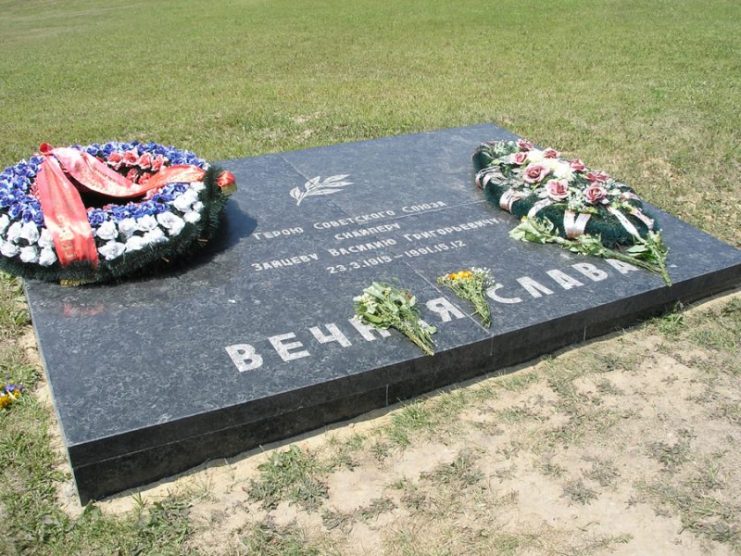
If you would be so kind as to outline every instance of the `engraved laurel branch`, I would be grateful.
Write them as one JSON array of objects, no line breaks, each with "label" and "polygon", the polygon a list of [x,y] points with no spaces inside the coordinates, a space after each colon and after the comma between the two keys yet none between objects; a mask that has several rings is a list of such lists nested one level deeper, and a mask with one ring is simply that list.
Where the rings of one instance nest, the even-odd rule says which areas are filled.
[{"label": "engraved laurel branch", "polygon": [[298,207],[306,197],[324,195],[328,195],[339,192],[345,187],[353,183],[345,180],[350,174],[345,175],[336,175],[328,177],[322,181],[320,176],[316,176],[305,183],[302,190],[299,186],[294,188],[290,191],[290,196],[296,200]]}]

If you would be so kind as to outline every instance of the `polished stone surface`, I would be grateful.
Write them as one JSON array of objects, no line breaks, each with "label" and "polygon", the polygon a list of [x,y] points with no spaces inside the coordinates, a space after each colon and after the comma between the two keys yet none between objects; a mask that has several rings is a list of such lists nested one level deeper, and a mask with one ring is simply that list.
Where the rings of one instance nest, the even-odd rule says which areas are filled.
[{"label": "polished stone surface", "polygon": [[[471,153],[480,141],[515,137],[491,124],[228,161],[223,165],[236,174],[239,190],[228,203],[223,231],[204,253],[166,274],[105,286],[67,288],[31,281],[26,287],[39,344],[82,502],[176,473],[209,459],[226,456],[391,403],[440,386],[514,364],[654,314],[679,301],[690,301],[739,285],[740,252],[658,210],[654,210],[671,250],[669,260],[674,286],[665,287],[660,277],[604,261],[573,255],[554,247],[510,241],[507,234],[516,223],[511,216],[487,204],[473,185]],[[352,325],[352,298],[374,279],[397,282],[417,294],[425,320],[439,327],[436,356],[428,357],[394,331],[387,338]],[[486,331],[471,315],[471,307],[435,285],[436,276],[467,266],[489,266],[499,286],[491,291],[492,327]],[[317,176],[334,193],[300,197],[306,183]]]}]

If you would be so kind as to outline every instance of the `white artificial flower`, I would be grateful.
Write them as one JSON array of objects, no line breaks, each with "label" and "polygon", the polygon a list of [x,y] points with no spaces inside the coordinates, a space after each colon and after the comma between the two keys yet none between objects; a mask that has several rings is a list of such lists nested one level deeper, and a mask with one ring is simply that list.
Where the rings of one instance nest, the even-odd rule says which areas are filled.
[{"label": "white artificial flower", "polygon": [[38,262],[39,258],[38,249],[34,246],[27,246],[20,249],[20,256],[21,260],[25,263],[34,263]]},{"label": "white artificial flower", "polygon": [[194,192],[199,193],[205,189],[206,187],[204,183],[202,182],[193,182],[190,187]]},{"label": "white artificial flower", "polygon": [[144,241],[143,237],[139,236],[131,236],[126,242],[125,247],[127,252],[137,251],[141,249],[146,246],[146,242]]},{"label": "white artificial flower", "polygon": [[574,178],[574,174],[568,164],[560,164],[554,171],[555,176],[560,179],[564,179],[570,182]]},{"label": "white artificial flower", "polygon": [[192,207],[192,210],[197,212],[201,212],[204,207],[204,205],[202,202],[198,201],[199,202],[194,203]]},{"label": "white artificial flower", "polygon": [[51,248],[53,245],[53,239],[50,232],[45,227],[41,231],[40,236],[38,242],[39,247],[44,248]]},{"label": "white artificial flower", "polygon": [[21,238],[26,240],[30,244],[34,244],[39,240],[40,236],[39,230],[37,226],[34,222],[28,222],[23,224],[20,235]]},{"label": "white artificial flower", "polygon": [[13,222],[8,229],[6,235],[6,240],[10,242],[16,242],[20,237],[22,228],[22,224],[19,222]]},{"label": "white artificial flower", "polygon": [[10,219],[6,214],[2,214],[0,217],[0,233],[2,233],[6,230],[10,223]]},{"label": "white artificial flower", "polygon": [[18,246],[13,243],[9,241],[4,241],[0,247],[0,253],[4,256],[9,257],[13,257],[17,255],[20,250],[19,246]]},{"label": "white artificial flower", "polygon": [[103,255],[106,260],[111,260],[116,258],[120,256],[124,253],[125,249],[125,244],[115,241],[109,241],[98,249],[98,250],[101,255]]},{"label": "white artificial flower", "polygon": [[541,163],[545,158],[543,150],[533,149],[528,152],[528,157],[527,159],[528,163]]},{"label": "white artificial flower", "polygon": [[185,224],[183,219],[170,212],[164,212],[157,215],[157,220],[161,226],[168,230],[169,235],[174,236],[181,232]]},{"label": "white artificial flower", "polygon": [[144,234],[143,239],[147,245],[158,244],[167,241],[165,236],[163,232],[160,228],[156,228]]},{"label": "white artificial flower", "polygon": [[157,221],[152,215],[146,215],[141,218],[137,219],[137,229],[143,232],[147,232],[157,228]]},{"label": "white artificial flower", "polygon": [[183,217],[185,221],[191,224],[194,224],[200,221],[201,217],[200,213],[193,211],[189,212],[187,212]]},{"label": "white artificial flower", "polygon": [[119,233],[115,223],[109,220],[104,222],[97,230],[96,233],[97,237],[99,237],[104,240],[112,240],[118,237]]},{"label": "white artificial flower", "polygon": [[38,261],[41,266],[49,266],[55,263],[57,259],[55,252],[52,248],[43,248],[40,253],[39,257],[39,261]]},{"label": "white artificial flower", "polygon": [[127,238],[131,237],[134,233],[138,229],[137,222],[134,218],[123,218],[118,224],[119,231],[124,234]]},{"label": "white artificial flower", "polygon": [[189,211],[192,204],[196,202],[198,199],[197,193],[191,189],[189,189],[175,199],[171,204],[178,210],[184,213]]},{"label": "white artificial flower", "polygon": [[188,198],[183,194],[177,198],[172,202],[172,206],[179,211],[184,213],[189,211],[192,203],[188,201]]}]

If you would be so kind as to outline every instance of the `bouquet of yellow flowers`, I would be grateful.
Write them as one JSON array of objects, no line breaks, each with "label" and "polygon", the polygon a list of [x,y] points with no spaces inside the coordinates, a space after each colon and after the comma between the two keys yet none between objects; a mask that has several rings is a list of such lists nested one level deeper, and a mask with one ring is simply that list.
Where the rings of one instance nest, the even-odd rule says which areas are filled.
[{"label": "bouquet of yellow flowers", "polygon": [[487,268],[473,268],[459,271],[438,277],[437,283],[449,288],[459,297],[472,303],[475,309],[474,313],[479,316],[483,326],[489,328],[491,324],[491,317],[490,308],[485,297],[485,293],[488,287],[492,286],[492,279]]}]

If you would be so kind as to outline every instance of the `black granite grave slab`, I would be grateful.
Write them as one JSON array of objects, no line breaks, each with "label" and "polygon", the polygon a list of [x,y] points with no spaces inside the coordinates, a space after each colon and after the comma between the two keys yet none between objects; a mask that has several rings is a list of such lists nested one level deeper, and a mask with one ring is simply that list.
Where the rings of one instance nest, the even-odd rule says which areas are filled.
[{"label": "black granite grave slab", "polygon": [[[508,239],[514,218],[487,204],[473,184],[471,153],[480,141],[515,137],[491,124],[230,161],[223,164],[237,176],[239,190],[228,203],[223,231],[203,254],[167,274],[110,285],[70,289],[39,282],[26,283],[35,330],[82,503],[173,474],[209,459],[224,457],[401,400],[432,389],[513,364],[608,331],[666,309],[678,301],[691,301],[739,285],[741,252],[654,208],[671,251],[669,262],[674,285],[667,288],[659,277],[618,263],[573,255],[555,247],[526,244]],[[438,326],[436,355],[428,358],[396,332],[384,335],[353,322],[352,298],[374,279],[397,282],[417,294],[425,320]],[[471,308],[434,284],[436,276],[468,266],[490,267],[498,284],[490,290],[493,322],[489,331],[471,317]],[[321,182],[334,175],[349,183],[326,195],[300,196],[308,180]]]}]

